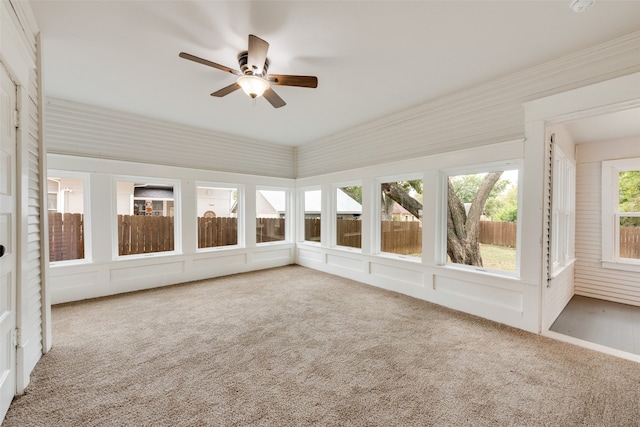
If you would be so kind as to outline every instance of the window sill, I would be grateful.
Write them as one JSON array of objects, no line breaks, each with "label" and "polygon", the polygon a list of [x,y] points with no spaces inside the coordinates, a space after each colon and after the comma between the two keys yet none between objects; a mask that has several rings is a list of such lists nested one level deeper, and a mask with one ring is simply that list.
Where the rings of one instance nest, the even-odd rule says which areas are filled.
[{"label": "window sill", "polygon": [[62,261],[58,261],[50,262],[49,265],[50,268],[54,268],[67,267],[72,266],[87,265],[93,263],[89,260],[84,258],[82,259],[70,260]]},{"label": "window sill", "polygon": [[335,245],[332,249],[350,252],[361,253],[362,253],[362,249],[360,248],[351,247],[347,246]]},{"label": "window sill", "polygon": [[262,247],[269,246],[282,245],[291,244],[291,242],[285,240],[282,240],[278,241],[266,242],[256,243],[256,247]]},{"label": "window sill", "polygon": [[628,263],[624,262],[606,261],[602,261],[601,264],[602,268],[626,271],[636,272],[640,272],[640,263]]},{"label": "window sill", "polygon": [[416,263],[422,263],[422,256],[417,257],[415,256],[404,255],[384,252],[381,252],[376,255],[383,258],[392,259],[411,262]]},{"label": "window sill", "polygon": [[451,263],[447,263],[441,266],[445,268],[445,269],[454,270],[484,275],[496,277],[516,280],[520,280],[519,276],[517,272],[496,270],[475,266],[470,266],[459,264]]},{"label": "window sill", "polygon": [[155,252],[139,254],[122,255],[118,255],[112,260],[116,262],[131,260],[137,260],[153,258],[158,258],[174,256],[179,255],[183,255],[176,251],[163,251],[161,252]]},{"label": "window sill", "polygon": [[576,258],[574,258],[569,260],[564,264],[553,268],[552,271],[550,278],[554,279],[559,276],[566,270],[573,267],[576,261]]}]

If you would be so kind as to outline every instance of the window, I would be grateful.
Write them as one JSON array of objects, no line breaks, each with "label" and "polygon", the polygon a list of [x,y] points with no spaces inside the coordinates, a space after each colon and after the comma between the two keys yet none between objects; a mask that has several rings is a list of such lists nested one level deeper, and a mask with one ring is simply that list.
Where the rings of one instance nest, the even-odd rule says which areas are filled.
[{"label": "window", "polygon": [[551,275],[555,275],[559,270],[574,260],[575,210],[575,165],[573,161],[567,158],[557,145],[554,144],[553,159],[551,219]]},{"label": "window", "polygon": [[602,219],[603,229],[602,233],[603,267],[634,271],[640,271],[640,158],[628,159],[603,162],[602,169],[603,178],[602,195]]},{"label": "window", "polygon": [[321,190],[306,190],[304,193],[304,241],[311,242],[321,242]]},{"label": "window", "polygon": [[362,228],[362,224],[361,220],[362,214],[362,187],[358,185],[347,186],[336,189],[336,245],[355,248],[361,248]]},{"label": "window", "polygon": [[85,201],[86,176],[67,172],[49,171],[47,181],[49,237],[49,262],[55,262],[85,259],[86,249],[85,230],[86,226],[85,209]]},{"label": "window", "polygon": [[448,263],[469,266],[477,270],[489,270],[507,272],[517,272],[517,243],[518,195],[518,170],[513,169],[509,170],[503,166],[486,166],[475,168],[469,173],[445,175],[445,186],[446,202],[443,207],[446,231],[446,258]]},{"label": "window", "polygon": [[286,228],[287,196],[288,192],[286,190],[268,189],[264,189],[258,188],[256,192],[256,244],[281,241],[286,240]]},{"label": "window", "polygon": [[239,186],[204,186],[197,186],[198,243],[198,248],[208,248],[238,245],[238,216],[240,208],[239,191]]},{"label": "window", "polygon": [[421,257],[422,253],[422,200],[423,184],[421,178],[383,182],[380,185],[381,209],[380,248],[381,252],[416,257]]},{"label": "window", "polygon": [[116,200],[117,214],[118,255],[123,256],[174,251],[176,246],[176,234],[174,221],[175,207],[175,188],[174,183],[161,181],[155,182],[140,178],[140,180],[116,181],[117,196]]}]

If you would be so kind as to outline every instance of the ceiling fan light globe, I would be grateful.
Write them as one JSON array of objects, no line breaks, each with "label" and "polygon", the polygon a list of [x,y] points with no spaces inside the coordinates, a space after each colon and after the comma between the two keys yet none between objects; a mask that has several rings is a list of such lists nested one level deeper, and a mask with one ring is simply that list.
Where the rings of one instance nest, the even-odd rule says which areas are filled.
[{"label": "ceiling fan light globe", "polygon": [[237,83],[247,95],[254,99],[263,95],[264,93],[270,86],[269,82],[263,79],[256,76],[250,75],[246,75],[238,78]]}]

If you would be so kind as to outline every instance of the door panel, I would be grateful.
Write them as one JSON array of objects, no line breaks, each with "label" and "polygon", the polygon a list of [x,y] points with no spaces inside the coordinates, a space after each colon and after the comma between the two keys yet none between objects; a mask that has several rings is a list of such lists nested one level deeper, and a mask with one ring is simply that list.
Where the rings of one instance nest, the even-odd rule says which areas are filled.
[{"label": "door panel", "polygon": [[16,349],[14,336],[16,324],[16,184],[16,129],[14,123],[14,115],[16,111],[16,87],[0,63],[1,84],[0,97],[0,243],[3,247],[4,252],[0,258],[0,420],[2,420],[14,396],[16,388]]}]

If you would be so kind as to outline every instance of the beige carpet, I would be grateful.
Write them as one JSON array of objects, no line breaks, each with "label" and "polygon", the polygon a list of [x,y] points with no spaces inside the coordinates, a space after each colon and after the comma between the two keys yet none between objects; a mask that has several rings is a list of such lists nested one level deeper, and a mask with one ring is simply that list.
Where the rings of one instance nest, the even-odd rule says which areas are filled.
[{"label": "beige carpet", "polygon": [[122,426],[263,425],[276,426],[327,425],[354,426],[467,425],[471,426],[538,425],[640,426],[640,365],[527,333],[414,299],[298,266],[280,268],[53,307],[54,348],[37,365],[26,394],[13,402],[3,426]]}]

